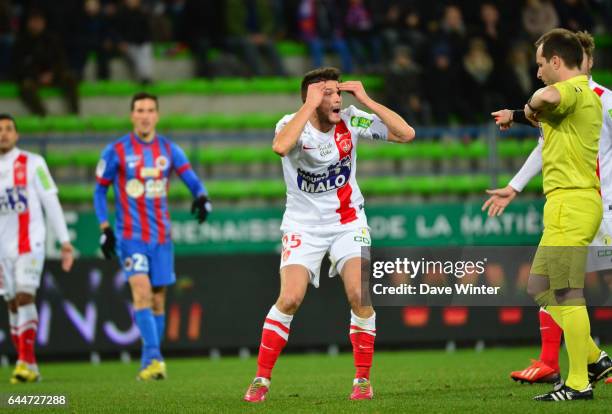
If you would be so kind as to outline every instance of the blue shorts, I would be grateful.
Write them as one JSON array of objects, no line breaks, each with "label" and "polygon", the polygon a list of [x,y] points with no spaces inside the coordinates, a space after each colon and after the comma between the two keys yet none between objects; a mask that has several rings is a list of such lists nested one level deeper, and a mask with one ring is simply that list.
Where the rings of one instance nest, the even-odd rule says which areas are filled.
[{"label": "blue shorts", "polygon": [[141,241],[125,240],[119,240],[117,246],[117,251],[121,266],[126,278],[136,274],[147,274],[151,281],[152,286],[156,287],[174,284],[176,280],[174,269],[174,263],[173,244],[169,242],[161,244],[153,243],[145,243]]}]

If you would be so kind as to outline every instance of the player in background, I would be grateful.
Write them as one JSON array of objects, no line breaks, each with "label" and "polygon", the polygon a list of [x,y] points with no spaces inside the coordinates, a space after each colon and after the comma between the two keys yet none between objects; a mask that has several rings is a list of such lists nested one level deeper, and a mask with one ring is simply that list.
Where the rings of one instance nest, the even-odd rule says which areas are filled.
[{"label": "player in background", "polygon": [[[139,92],[131,99],[131,120],[134,130],[107,146],[103,152],[96,171],[97,183],[94,195],[94,204],[101,231],[101,249],[107,260],[117,254],[131,290],[134,308],[134,319],[140,331],[142,339],[141,369],[136,379],[141,380],[154,380],[166,378],[166,367],[159,347],[165,331],[165,307],[166,287],[175,283],[173,246],[171,238],[167,193],[171,172],[175,171],[193,195],[192,213],[196,214],[199,223],[204,223],[211,208],[206,190],[194,171],[181,148],[165,137],[157,134],[155,130],[159,117],[157,96]],[[115,230],[110,226],[105,195],[112,183],[115,196]]]},{"label": "player in background", "polygon": [[42,157],[15,147],[19,138],[15,120],[9,115],[0,113],[0,289],[8,303],[11,339],[18,353],[18,359],[10,380],[13,384],[39,381],[41,378],[34,351],[38,322],[38,315],[35,303],[35,295],[40,283],[45,257],[46,217],[61,245],[61,266],[64,271],[69,272],[73,263],[73,250],[55,184]]},{"label": "player in background", "polygon": [[[591,35],[586,32],[576,32],[584,51],[582,70],[589,77],[589,87],[600,97],[603,111],[603,120],[600,137],[598,160],[598,174],[601,186],[600,191],[604,207],[603,218],[598,232],[589,249],[587,272],[600,271],[611,267],[605,256],[599,257],[598,252],[600,247],[606,246],[612,231],[612,92],[594,81],[591,76],[595,44]],[[539,314],[541,341],[541,352],[538,360],[533,360],[530,366],[522,370],[511,372],[511,378],[519,382],[537,383],[541,382],[554,383],[560,380],[559,359],[559,352],[562,334],[562,330],[544,308],[540,308]],[[522,167],[506,187],[488,191],[491,196],[483,205],[483,209],[487,208],[490,216],[500,215],[508,204],[512,201],[518,192],[522,191],[529,181],[542,170],[542,151],[543,141],[540,137],[536,146]],[[612,372],[612,362],[603,350],[596,364],[589,365],[588,370],[591,383],[601,380]],[[524,116],[523,110],[513,111],[505,109],[492,113],[501,129],[508,129],[515,122],[531,124]],[[605,381],[612,384],[612,378]]]},{"label": "player in background", "polygon": [[[283,172],[287,190],[286,208],[281,226],[283,247],[280,264],[280,295],[265,318],[259,351],[257,372],[243,399],[249,402],[263,402],[270,387],[272,370],[289,337],[291,322],[305,295],[309,283],[318,288],[321,260],[329,252],[331,264],[329,277],[340,274],[351,309],[349,331],[353,350],[356,373],[350,398],[354,400],[372,399],[373,393],[369,378],[376,332],[374,308],[361,305],[361,260],[362,248],[368,249],[371,242],[364,206],[364,200],[356,181],[356,148],[360,138],[404,143],[412,140],[416,132],[400,116],[368,97],[361,82],[355,81],[340,82],[340,70],[333,68],[320,68],[306,73],[301,84],[301,96],[303,104],[297,112],[283,117],[277,124],[272,146],[273,151],[282,157]],[[362,111],[352,106],[342,110],[342,92],[350,93],[373,114]]]}]

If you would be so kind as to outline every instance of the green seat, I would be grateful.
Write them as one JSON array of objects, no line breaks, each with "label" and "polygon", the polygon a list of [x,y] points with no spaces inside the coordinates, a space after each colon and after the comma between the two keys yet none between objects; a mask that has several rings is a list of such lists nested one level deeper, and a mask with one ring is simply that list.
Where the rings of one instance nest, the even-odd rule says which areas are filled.
[{"label": "green seat", "polygon": [[221,148],[212,146],[208,147],[197,149],[194,157],[198,163],[205,166],[210,165],[217,165],[225,163],[228,161],[230,149],[226,148]]},{"label": "green seat", "polygon": [[515,140],[501,140],[497,142],[498,156],[502,158],[513,158],[522,156],[523,150],[521,143]]},{"label": "green seat", "polygon": [[93,170],[97,164],[100,158],[100,153],[93,151],[83,151],[81,152],[77,152],[72,154],[72,161],[75,166],[91,168]]},{"label": "green seat", "polygon": [[485,159],[488,155],[488,149],[487,145],[484,141],[480,140],[476,140],[467,145],[467,155],[469,159]]},{"label": "green seat", "polygon": [[45,159],[49,168],[67,167],[71,165],[73,158],[71,153],[67,153],[52,151],[50,151],[45,154]]}]

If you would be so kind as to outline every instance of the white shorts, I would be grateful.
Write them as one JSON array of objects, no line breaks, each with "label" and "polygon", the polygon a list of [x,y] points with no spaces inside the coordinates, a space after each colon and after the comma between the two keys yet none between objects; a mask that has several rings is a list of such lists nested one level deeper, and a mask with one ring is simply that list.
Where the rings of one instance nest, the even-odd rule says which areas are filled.
[{"label": "white shorts", "polygon": [[331,264],[328,277],[333,277],[340,273],[347,260],[356,257],[362,257],[362,247],[371,247],[371,239],[368,227],[352,226],[348,229],[324,227],[320,229],[316,228],[310,228],[306,231],[288,228],[284,230],[282,241],[283,247],[281,255],[280,268],[290,265],[302,265],[309,270],[310,283],[318,288],[321,264],[324,256],[328,251]]},{"label": "white shorts", "polygon": [[594,272],[608,269],[612,269],[612,217],[604,217],[599,229],[589,248],[589,252],[587,260],[587,272]]},{"label": "white shorts", "polygon": [[35,253],[30,253],[21,255],[16,258],[4,258],[0,259],[0,294],[4,295],[7,300],[13,299],[18,291],[34,295],[40,284],[44,263],[45,254],[41,252]]}]

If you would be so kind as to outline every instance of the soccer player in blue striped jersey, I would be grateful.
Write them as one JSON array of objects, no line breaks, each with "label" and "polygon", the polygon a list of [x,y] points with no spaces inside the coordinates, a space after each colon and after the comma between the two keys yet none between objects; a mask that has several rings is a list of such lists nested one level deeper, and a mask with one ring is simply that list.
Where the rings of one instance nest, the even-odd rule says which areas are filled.
[{"label": "soccer player in blue striped jersey", "polygon": [[[133,96],[131,103],[131,120],[134,130],[107,146],[103,152],[96,171],[97,182],[94,195],[94,205],[102,234],[100,242],[103,254],[108,260],[117,255],[131,289],[134,307],[134,318],[142,336],[142,365],[137,378],[141,380],[165,379],[166,369],[160,349],[160,345],[165,329],[165,302],[166,288],[175,282],[173,247],[171,237],[167,195],[170,175],[174,170],[189,189],[194,198],[192,209],[200,223],[204,222],[211,208],[206,189],[195,173],[181,148],[167,138],[157,134],[155,130],[159,117],[157,96],[146,93],[139,93]],[[110,227],[106,199],[108,188],[112,183],[115,196],[115,231]]]}]

